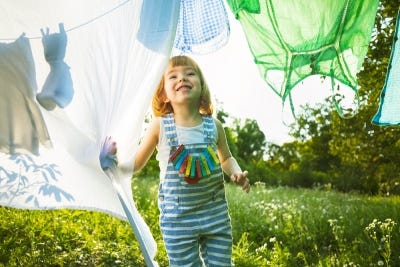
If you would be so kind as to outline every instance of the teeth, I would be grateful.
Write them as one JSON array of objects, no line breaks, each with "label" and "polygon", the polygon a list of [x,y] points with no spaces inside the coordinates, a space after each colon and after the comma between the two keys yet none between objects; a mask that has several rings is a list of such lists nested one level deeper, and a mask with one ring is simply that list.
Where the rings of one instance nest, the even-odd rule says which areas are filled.
[{"label": "teeth", "polygon": [[186,86],[181,86],[183,87],[179,87],[176,91],[180,91],[182,89],[187,89],[185,88],[189,89],[190,89],[190,88]]}]

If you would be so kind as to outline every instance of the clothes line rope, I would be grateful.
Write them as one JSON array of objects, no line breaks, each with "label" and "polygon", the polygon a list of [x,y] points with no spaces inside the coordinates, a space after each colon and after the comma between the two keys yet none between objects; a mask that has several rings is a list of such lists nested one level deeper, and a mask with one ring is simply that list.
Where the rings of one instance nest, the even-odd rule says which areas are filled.
[{"label": "clothes line rope", "polygon": [[[65,30],[65,32],[70,32],[76,30],[94,22],[95,21],[100,19],[122,7],[128,3],[132,1],[133,0],[127,0],[123,2],[105,12],[99,15],[80,24]],[[24,36],[31,40],[37,39],[41,39],[42,37],[42,35],[37,35],[39,36],[34,36],[32,37]],[[0,38],[0,41],[11,41],[15,40],[15,38]]]}]

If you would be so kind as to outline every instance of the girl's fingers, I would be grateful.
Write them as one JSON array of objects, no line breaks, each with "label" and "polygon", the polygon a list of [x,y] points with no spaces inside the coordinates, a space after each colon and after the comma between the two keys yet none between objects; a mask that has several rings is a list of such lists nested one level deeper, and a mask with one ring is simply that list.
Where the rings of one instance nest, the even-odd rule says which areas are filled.
[{"label": "girl's fingers", "polygon": [[246,179],[242,187],[242,189],[246,191],[247,194],[250,190],[250,183],[248,179]]}]

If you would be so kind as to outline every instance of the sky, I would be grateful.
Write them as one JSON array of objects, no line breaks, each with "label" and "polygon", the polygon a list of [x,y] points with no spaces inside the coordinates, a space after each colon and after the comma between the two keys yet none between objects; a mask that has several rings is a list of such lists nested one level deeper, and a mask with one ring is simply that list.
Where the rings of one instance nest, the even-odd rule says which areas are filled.
[{"label": "sky", "polygon": [[[222,102],[222,106],[223,110],[233,117],[243,119],[247,118],[256,120],[261,130],[264,132],[267,142],[272,142],[276,144],[281,144],[293,140],[288,134],[290,129],[284,122],[289,123],[295,121],[286,107],[283,110],[281,99],[267,84],[262,78],[254,61],[249,48],[243,31],[239,22],[228,11],[230,19],[230,25],[231,31],[228,43],[223,47],[212,53],[204,55],[197,55],[191,56],[197,61],[201,68],[209,86],[211,93],[218,102]],[[320,101],[327,96],[329,89],[314,77],[293,89],[293,97],[296,102],[296,106],[306,103],[315,103]]]}]

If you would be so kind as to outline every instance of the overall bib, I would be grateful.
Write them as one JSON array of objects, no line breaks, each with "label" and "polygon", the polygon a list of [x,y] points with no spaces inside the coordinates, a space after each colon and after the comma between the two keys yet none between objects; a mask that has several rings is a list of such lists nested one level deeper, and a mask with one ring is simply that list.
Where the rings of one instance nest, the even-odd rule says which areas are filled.
[{"label": "overall bib", "polygon": [[173,115],[169,114],[162,118],[165,132],[171,150],[165,177],[160,184],[159,191],[160,226],[171,266],[231,266],[232,244],[232,235],[231,224],[225,195],[223,174],[217,156],[215,140],[216,132],[213,118],[209,116],[203,116],[204,143],[184,144],[183,152],[174,158],[173,155],[177,153],[178,148],[182,145],[179,141]]}]

